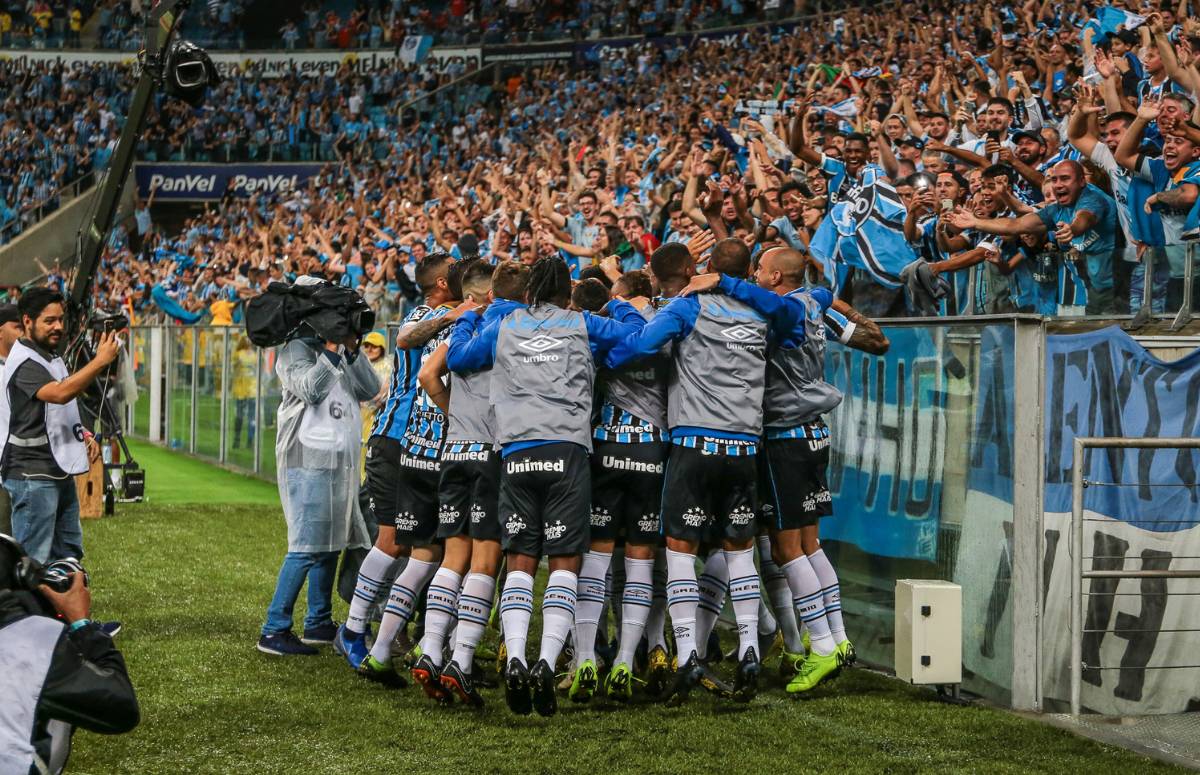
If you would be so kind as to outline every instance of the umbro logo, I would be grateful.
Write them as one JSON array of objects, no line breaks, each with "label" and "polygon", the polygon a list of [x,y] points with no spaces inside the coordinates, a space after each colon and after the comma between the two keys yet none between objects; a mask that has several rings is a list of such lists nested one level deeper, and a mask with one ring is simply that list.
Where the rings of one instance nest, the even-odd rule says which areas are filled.
[{"label": "umbro logo", "polygon": [[556,338],[548,335],[543,334],[519,343],[519,347],[531,353],[539,354],[558,347],[562,345],[562,340]]},{"label": "umbro logo", "polygon": [[761,338],[761,334],[755,327],[744,324],[740,324],[726,328],[721,331],[722,336],[732,341],[739,342],[747,342]]}]

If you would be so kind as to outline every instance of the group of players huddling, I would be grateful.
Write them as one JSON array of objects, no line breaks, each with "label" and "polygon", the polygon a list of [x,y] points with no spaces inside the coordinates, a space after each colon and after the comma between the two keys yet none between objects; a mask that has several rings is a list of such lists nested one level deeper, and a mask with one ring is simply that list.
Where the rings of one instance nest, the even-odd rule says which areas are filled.
[{"label": "group of players huddling", "polygon": [[[498,610],[503,639],[500,658],[507,704],[517,714],[557,712],[555,667],[569,638],[574,652],[569,697],[584,703],[601,689],[613,701],[632,698],[637,662],[646,662],[645,691],[679,704],[697,685],[742,702],[755,696],[764,651],[782,648],[791,694],[809,691],[855,659],[842,623],[838,579],[818,543],[818,519],[833,512],[825,478],[830,433],[821,419],[842,397],[823,377],[826,333],[853,347],[880,354],[889,346],[879,327],[821,288],[804,290],[807,258],[787,247],[761,253],[750,282],[751,258],[745,243],[732,238],[715,244],[703,275],[685,245],[668,243],[652,254],[650,270],[627,273],[597,299],[598,279],[573,286],[567,265],[558,257],[543,258],[531,267],[433,254],[416,269],[426,303],[409,316],[398,334],[394,376],[368,443],[365,483],[379,527],[378,540],[362,563],[347,620],[333,645],[364,677],[394,685],[406,683],[393,665],[392,645],[426,594],[423,635],[409,656],[412,676],[431,698],[483,706],[473,667],[505,559]],[[708,667],[712,631],[727,593],[736,618],[738,666],[730,684]],[[594,645],[608,592],[620,593],[618,646],[603,680]],[[530,668],[526,650],[538,562],[548,560],[539,653]],[[369,643],[372,600],[390,583],[390,593],[373,643]],[[673,635],[674,674],[663,621],[669,610]],[[615,547],[624,544],[624,564],[610,570]],[[755,544],[770,605],[763,602]]]}]

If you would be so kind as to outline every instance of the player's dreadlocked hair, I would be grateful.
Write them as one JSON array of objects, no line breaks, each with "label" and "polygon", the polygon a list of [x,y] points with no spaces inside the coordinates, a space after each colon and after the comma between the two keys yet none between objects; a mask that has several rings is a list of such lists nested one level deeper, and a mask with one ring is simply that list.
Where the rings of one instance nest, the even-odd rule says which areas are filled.
[{"label": "player's dreadlocked hair", "polygon": [[565,261],[560,256],[548,256],[538,260],[530,270],[527,294],[528,303],[531,307],[546,303],[564,308],[570,298],[571,290],[570,272]]}]

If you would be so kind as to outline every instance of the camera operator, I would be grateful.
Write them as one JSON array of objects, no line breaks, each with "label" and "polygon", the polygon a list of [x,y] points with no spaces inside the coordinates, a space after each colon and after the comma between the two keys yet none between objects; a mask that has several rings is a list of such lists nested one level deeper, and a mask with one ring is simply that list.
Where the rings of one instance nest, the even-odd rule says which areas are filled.
[{"label": "camera operator", "polygon": [[[361,425],[359,402],[375,398],[381,385],[368,357],[359,357],[359,336],[344,324],[339,327],[341,342],[319,337],[311,326],[304,326],[305,335],[280,345],[275,368],[283,389],[277,413],[278,425],[276,452],[279,489],[288,529],[288,547],[257,646],[258,650],[274,656],[316,654],[313,644],[332,643],[337,631],[332,619],[332,593],[339,551],[348,547],[366,547],[371,544],[358,502]],[[302,639],[292,632],[294,604],[307,578],[308,604]],[[326,281],[302,276],[295,285],[325,285]]]},{"label": "camera operator", "polygon": [[117,356],[120,344],[113,332],[101,336],[96,347],[96,357],[72,375],[56,352],[64,332],[64,298],[57,292],[44,287],[28,291],[18,303],[25,335],[12,348],[0,377],[0,478],[12,501],[13,535],[38,562],[83,556],[79,505],[73,476],[89,470],[84,430],[76,400]]},{"label": "camera operator", "polygon": [[90,597],[85,573],[77,563],[61,562],[44,568],[32,558],[10,536],[0,535],[0,706],[0,774],[60,773],[66,763],[73,726],[108,735],[129,732],[140,722],[138,702],[122,656],[112,640],[90,619]]}]

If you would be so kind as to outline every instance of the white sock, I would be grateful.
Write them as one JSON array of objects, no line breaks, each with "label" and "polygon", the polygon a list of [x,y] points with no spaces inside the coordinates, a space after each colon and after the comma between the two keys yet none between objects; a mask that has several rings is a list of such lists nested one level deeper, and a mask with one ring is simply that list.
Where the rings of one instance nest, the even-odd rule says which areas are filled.
[{"label": "white sock", "polygon": [[632,668],[634,664],[636,651],[645,628],[653,597],[652,577],[654,560],[631,559],[627,556],[624,563],[625,571],[625,582],[621,608],[622,614],[619,650],[616,659],[617,664],[623,663]]},{"label": "white sock", "polygon": [[461,575],[443,567],[438,569],[430,583],[427,595],[426,614],[424,634],[420,644],[423,654],[428,655],[433,663],[440,667],[442,663],[447,631],[452,624],[457,612]]},{"label": "white sock", "polygon": [[836,648],[836,643],[831,636],[822,593],[820,582],[807,557],[802,554],[782,567],[793,595],[794,606],[810,635],[810,643],[814,652],[822,656],[830,655]]},{"label": "white sock", "polygon": [[[786,575],[774,561],[771,555],[769,536],[759,536],[758,541],[759,558],[761,573],[777,626],[782,631],[786,650],[790,653],[796,654],[803,650],[801,637],[795,611],[792,592]],[[762,627],[760,620],[760,632]]]},{"label": "white sock", "polygon": [[659,646],[666,650],[665,624],[668,602],[666,594],[667,576],[665,558],[662,552],[658,552],[655,559],[652,578],[653,590],[653,596],[650,610],[646,623],[646,635],[649,649]]},{"label": "white sock", "polygon": [[840,599],[840,588],[837,574],[828,560],[823,550],[819,548],[816,553],[808,556],[809,561],[821,584],[826,616],[828,620],[831,634],[835,642],[839,643],[847,639],[843,621]]},{"label": "white sock", "polygon": [[696,629],[695,633],[697,654],[701,659],[705,659],[709,636],[722,610],[728,585],[728,573],[724,551],[716,550],[708,557],[698,579],[699,603],[696,619]]},{"label": "white sock", "polygon": [[666,549],[668,579],[666,589],[678,657],[678,663],[681,667],[696,650],[697,610],[700,599],[695,567],[695,556]]},{"label": "white sock", "polygon": [[739,642],[737,655],[739,660],[744,657],[748,649],[753,648],[757,650],[758,622],[759,605],[761,601],[761,587],[757,569],[754,562],[754,548],[734,551],[726,550],[727,570],[729,578],[729,593],[735,615]]},{"label": "white sock", "polygon": [[405,568],[392,585],[388,602],[375,641],[371,650],[371,656],[381,663],[386,663],[391,657],[391,644],[396,635],[411,619],[416,601],[430,578],[437,568],[437,564],[410,558]]},{"label": "white sock", "polygon": [[589,551],[583,557],[581,568],[578,578],[574,636],[575,660],[576,666],[587,660],[595,661],[595,641],[600,619],[605,603],[606,578],[611,560],[611,553]]},{"label": "white sock", "polygon": [[503,634],[509,659],[517,659],[522,665],[526,664],[526,646],[528,635],[529,622],[533,609],[533,579],[529,574],[518,571],[508,571],[500,600],[500,614],[503,624]]},{"label": "white sock", "polygon": [[346,625],[348,631],[361,634],[366,631],[370,607],[380,590],[388,581],[388,576],[396,559],[376,547],[372,547],[368,554],[362,561],[356,582],[354,595],[350,604]]},{"label": "white sock", "polygon": [[[575,573],[564,570],[557,570],[550,574],[543,597],[542,608],[543,627],[539,658],[554,668],[560,653],[574,623],[575,617],[577,590],[579,580]],[[604,594],[600,593],[598,606],[602,607]],[[576,648],[580,647],[577,641]]]},{"label": "white sock", "polygon": [[485,630],[491,610],[496,583],[494,578],[486,574],[476,573],[468,573],[459,597],[457,617],[458,623],[454,650],[452,658],[464,673],[471,674],[474,654]]},{"label": "white sock", "polygon": [[758,609],[757,626],[757,631],[759,636],[770,636],[774,634],[777,628],[777,622],[769,606],[766,601],[760,598]]}]

